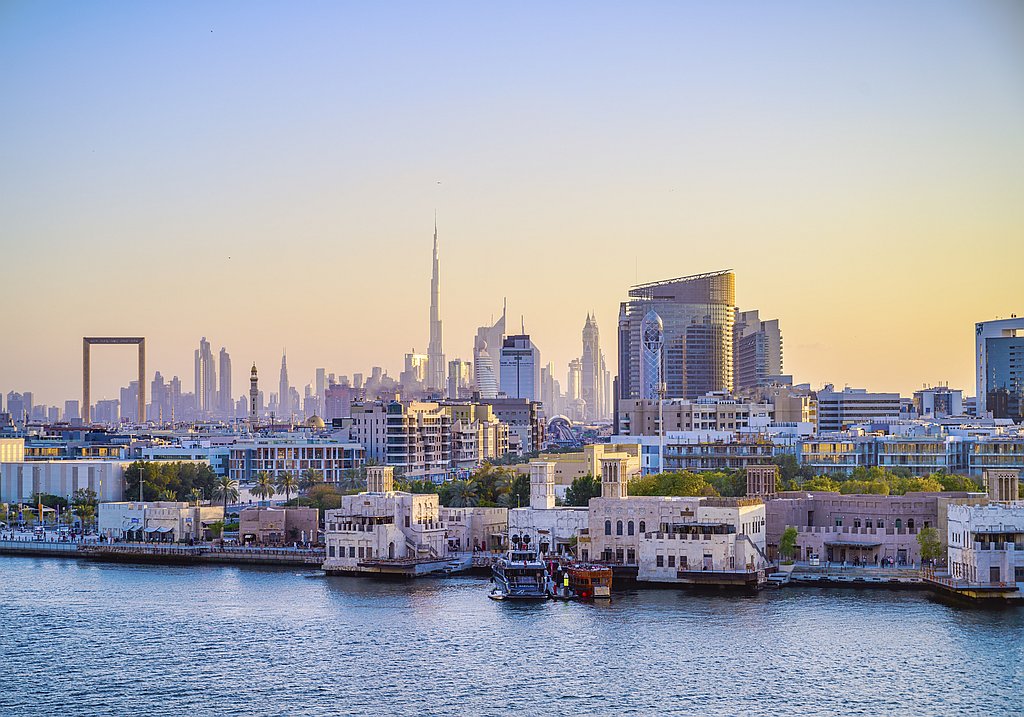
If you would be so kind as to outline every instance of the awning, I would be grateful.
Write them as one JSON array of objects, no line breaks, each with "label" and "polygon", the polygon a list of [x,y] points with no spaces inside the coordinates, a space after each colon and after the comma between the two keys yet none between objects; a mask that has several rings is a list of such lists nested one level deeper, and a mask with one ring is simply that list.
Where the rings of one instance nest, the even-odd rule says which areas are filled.
[{"label": "awning", "polygon": [[837,541],[825,541],[825,546],[832,547],[870,549],[877,548],[883,545],[879,542],[860,542],[839,540]]}]

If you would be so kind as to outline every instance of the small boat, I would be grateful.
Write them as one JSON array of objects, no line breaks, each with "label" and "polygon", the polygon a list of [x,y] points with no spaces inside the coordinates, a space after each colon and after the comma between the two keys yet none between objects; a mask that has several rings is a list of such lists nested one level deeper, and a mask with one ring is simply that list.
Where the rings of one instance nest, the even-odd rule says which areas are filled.
[{"label": "small boat", "polygon": [[610,599],[611,595],[612,575],[612,569],[606,566],[576,563],[570,563],[557,568],[551,597],[558,600],[577,600]]},{"label": "small boat", "polygon": [[533,551],[514,549],[496,561],[492,567],[492,581],[495,585],[488,597],[494,600],[545,600],[548,596],[547,588],[548,573],[544,564]]}]

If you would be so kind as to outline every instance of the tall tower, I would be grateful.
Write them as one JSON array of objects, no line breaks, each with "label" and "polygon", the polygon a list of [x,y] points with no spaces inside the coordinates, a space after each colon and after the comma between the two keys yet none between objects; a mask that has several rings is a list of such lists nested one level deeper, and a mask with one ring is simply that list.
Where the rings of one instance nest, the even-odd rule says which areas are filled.
[{"label": "tall tower", "polygon": [[203,337],[200,342],[199,348],[195,351],[195,394],[196,406],[200,414],[207,415],[216,408],[215,399],[217,392],[216,367],[214,361],[210,343]]},{"label": "tall tower", "polygon": [[640,395],[641,399],[652,400],[659,399],[662,381],[664,331],[662,319],[655,310],[651,309],[646,314],[641,324]]},{"label": "tall tower", "polygon": [[220,372],[219,383],[219,408],[220,412],[224,418],[232,418],[234,411],[234,401],[232,393],[232,372],[230,355],[223,346],[219,354],[219,368]]},{"label": "tall tower", "polygon": [[442,324],[439,314],[439,266],[436,216],[435,221],[433,240],[433,254],[429,324],[428,366],[427,387],[436,390],[443,390],[446,385],[446,366],[442,343]]},{"label": "tall tower", "polygon": [[250,426],[255,426],[257,422],[258,398],[259,394],[257,369],[254,362],[251,370],[250,377],[249,403],[250,407],[249,416]]},{"label": "tall tower", "polygon": [[581,358],[582,371],[581,378],[581,397],[586,403],[586,419],[595,420],[601,418],[602,400],[601,360],[599,340],[599,330],[594,317],[588,313],[582,334],[583,350]]},{"label": "tall tower", "polygon": [[289,384],[286,361],[286,351],[283,352],[280,375],[279,396],[279,404],[278,409],[280,416],[286,420],[290,420],[292,410],[291,401],[291,388]]}]

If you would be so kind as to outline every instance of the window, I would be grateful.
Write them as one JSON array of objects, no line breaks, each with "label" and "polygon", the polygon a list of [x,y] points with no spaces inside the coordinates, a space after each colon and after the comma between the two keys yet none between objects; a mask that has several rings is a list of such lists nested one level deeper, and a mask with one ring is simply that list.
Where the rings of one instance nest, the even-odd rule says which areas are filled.
[{"label": "window", "polygon": [[928,528],[930,527],[930,521],[925,521],[923,527],[927,529]]},{"label": "window", "polygon": [[895,526],[896,530],[898,530],[902,529],[902,520],[900,519],[896,519],[895,522]]},{"label": "window", "polygon": [[640,521],[639,524],[639,532],[643,535],[646,531],[645,521]]},{"label": "window", "polygon": [[914,523],[914,519],[908,519],[907,524],[908,531],[909,530],[913,530],[915,525]]},{"label": "window", "polygon": [[611,534],[611,521],[606,519],[605,524],[605,535],[610,536]]},{"label": "window", "polygon": [[835,527],[842,527],[843,521],[842,517],[837,517],[835,520]]},{"label": "window", "polygon": [[328,550],[329,550],[329,557],[335,557],[335,546],[331,545]]},{"label": "window", "polygon": [[675,555],[669,555],[668,558],[668,567],[673,568],[675,567]]},{"label": "window", "polygon": [[656,567],[664,567],[664,556],[660,555],[656,555]]},{"label": "window", "polygon": [[364,548],[365,547],[361,546],[358,549],[358,557],[360,558],[364,558]]},{"label": "window", "polygon": [[406,515],[408,516],[405,516],[405,526],[406,528],[410,527],[410,516]]},{"label": "window", "polygon": [[634,523],[633,521],[629,521],[627,525],[627,533],[630,537],[634,535]]},{"label": "window", "polygon": [[853,527],[856,528],[860,528],[861,526],[861,519],[859,518],[855,518],[853,522]]},{"label": "window", "polygon": [[635,549],[627,549],[627,562],[630,564],[635,564],[636,560]]},{"label": "window", "polygon": [[880,520],[877,521],[877,528],[880,529],[884,529],[884,521],[880,519]]},{"label": "window", "polygon": [[682,555],[681,557],[680,555],[680,560],[679,565],[681,569],[687,569],[688,559],[686,555]]},{"label": "window", "polygon": [[622,536],[623,534],[623,524],[621,520],[620,520],[616,522],[616,535],[618,536]]},{"label": "window", "polygon": [[355,555],[355,546],[350,546],[349,549],[349,557],[354,559]]},{"label": "window", "polygon": [[865,527],[869,529],[871,529],[873,526],[872,520],[868,519],[866,520],[865,521]]}]

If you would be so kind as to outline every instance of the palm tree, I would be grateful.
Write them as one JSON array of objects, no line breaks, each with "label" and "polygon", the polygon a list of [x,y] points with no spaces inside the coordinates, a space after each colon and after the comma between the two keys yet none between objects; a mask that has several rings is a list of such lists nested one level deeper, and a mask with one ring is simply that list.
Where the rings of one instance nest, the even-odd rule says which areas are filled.
[{"label": "palm tree", "polygon": [[173,502],[177,501],[177,497],[176,492],[168,488],[163,490],[159,492],[158,496],[158,500],[162,501]]},{"label": "palm tree", "polygon": [[477,505],[478,499],[475,486],[467,481],[455,481],[450,484],[449,501],[450,507],[472,507]]},{"label": "palm tree", "polygon": [[279,475],[276,485],[278,491],[284,492],[286,499],[286,504],[290,499],[290,493],[297,489],[297,483],[292,473],[288,471],[284,471]]},{"label": "palm tree", "polygon": [[202,499],[202,491],[198,488],[193,488],[190,492],[188,496],[191,503],[198,507]]},{"label": "palm tree", "polygon": [[301,492],[306,493],[314,486],[324,482],[323,472],[313,468],[307,468],[302,472],[298,483],[298,487]]},{"label": "palm tree", "polygon": [[350,468],[343,471],[338,487],[342,490],[358,490],[365,487],[365,468]]},{"label": "palm tree", "polygon": [[[229,501],[237,501],[239,497],[238,482],[232,479],[228,476],[223,476],[219,478],[214,491],[214,498],[223,500],[224,518],[226,521],[226,512]],[[221,533],[221,547],[224,544],[223,531]]]},{"label": "palm tree", "polygon": [[276,492],[273,478],[267,471],[261,471],[256,474],[255,486],[251,492],[257,497],[267,501],[274,496]]}]

